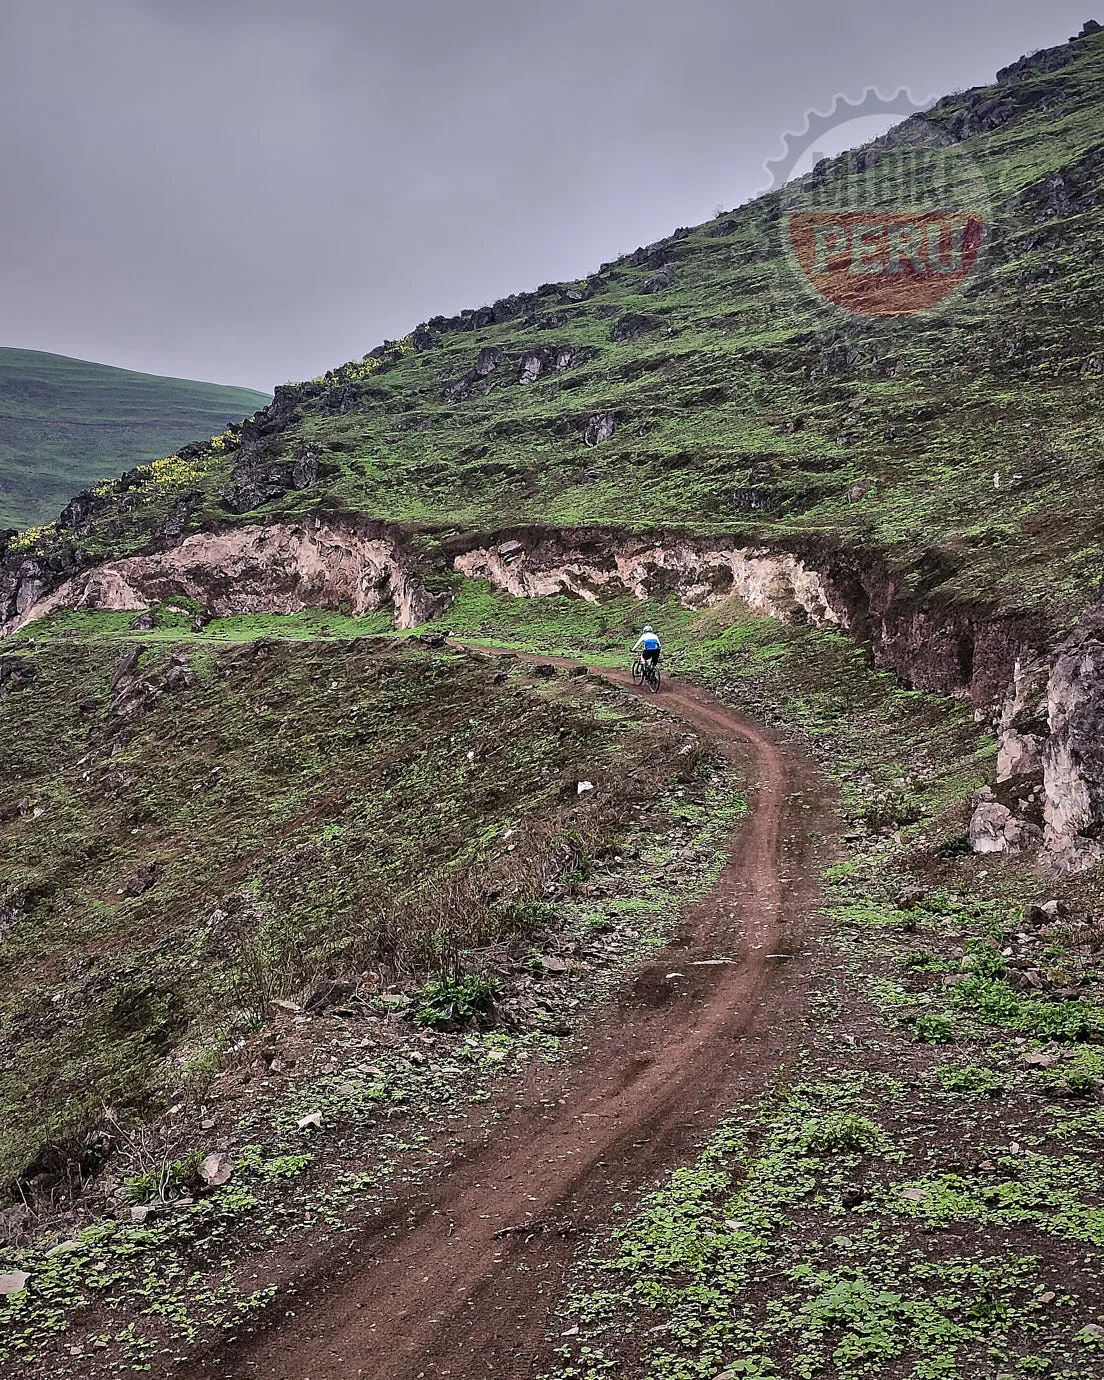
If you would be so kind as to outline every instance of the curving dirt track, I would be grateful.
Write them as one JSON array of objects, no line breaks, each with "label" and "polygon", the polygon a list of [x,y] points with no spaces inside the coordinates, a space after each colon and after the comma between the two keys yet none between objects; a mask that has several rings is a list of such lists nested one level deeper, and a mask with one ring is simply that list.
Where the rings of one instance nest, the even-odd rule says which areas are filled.
[{"label": "curving dirt track", "polygon": [[750,814],[735,833],[727,862],[713,892],[688,911],[672,947],[627,979],[616,1001],[599,1014],[569,1068],[534,1068],[486,1136],[349,1245],[324,1247],[297,1264],[290,1312],[262,1323],[260,1332],[208,1357],[188,1374],[296,1380],[532,1379],[550,1357],[546,1334],[582,1236],[604,1228],[614,1202],[629,1202],[671,1168],[687,1161],[727,1108],[763,1085],[778,1070],[803,1005],[802,944],[809,936],[835,821],[827,789],[799,750],[701,691],[668,681],[658,703],[713,739],[753,782]]}]

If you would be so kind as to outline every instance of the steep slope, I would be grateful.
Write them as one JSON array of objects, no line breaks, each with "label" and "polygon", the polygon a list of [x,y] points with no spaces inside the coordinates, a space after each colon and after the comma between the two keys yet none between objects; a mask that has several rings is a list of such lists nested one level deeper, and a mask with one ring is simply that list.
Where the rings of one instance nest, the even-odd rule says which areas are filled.
[{"label": "steep slope", "polygon": [[[553,284],[419,329],[309,383],[283,388],[257,418],[73,502],[51,529],[11,540],[0,566],[0,628],[14,629],[55,602],[136,608],[177,588],[220,612],[392,602],[406,625],[442,609],[473,573],[516,593],[629,588],[641,596],[678,583],[689,602],[749,591],[748,564],[768,552],[756,605],[767,612],[809,617],[808,590],[821,616],[847,629],[910,686],[969,697],[1010,735],[1027,716],[1035,749],[1015,759],[1025,780],[1044,769],[1038,705],[1048,698],[1046,661],[1093,601],[1104,544],[1098,489],[1104,456],[1098,419],[1103,362],[1104,31],[1090,23],[1081,38],[1006,68],[995,85],[949,98],[861,151],[821,165],[806,180],[619,260],[572,284]],[[797,269],[788,227],[816,206],[878,206],[920,152],[937,160],[945,198],[984,221],[984,251],[958,292],[934,310],[889,315],[841,313]],[[1078,765],[1087,757],[1079,742],[1054,747],[1048,828],[1055,857],[1092,858],[1104,819]],[[1010,811],[985,823],[986,843],[1002,850],[1031,842]],[[1074,737],[1104,716],[1090,689]],[[1027,664],[1043,669],[1039,694],[1016,679]],[[227,557],[236,581],[205,579]]]},{"label": "steep slope", "polygon": [[270,402],[269,396],[252,390],[147,375],[50,354],[5,348],[0,349],[0,529],[26,527],[49,520],[76,490],[167,454],[196,435],[221,433],[229,422],[252,414]]},{"label": "steep slope", "polygon": [[[425,325],[324,378],[283,390],[255,419],[75,498],[55,525],[8,539],[0,563],[0,1170],[0,1367],[83,1380],[122,1374],[467,1377],[489,1373],[645,1380],[1056,1375],[1098,1380],[1104,1335],[1104,964],[1104,603],[1095,597],[1100,563],[1101,194],[1104,33],[1085,31],[782,192],[564,284]],[[937,312],[841,317],[796,276],[782,230],[822,200],[885,209],[870,175],[935,147],[954,203],[986,223],[982,262]],[[625,656],[644,614],[662,630],[668,679],[659,697],[623,690]]]}]

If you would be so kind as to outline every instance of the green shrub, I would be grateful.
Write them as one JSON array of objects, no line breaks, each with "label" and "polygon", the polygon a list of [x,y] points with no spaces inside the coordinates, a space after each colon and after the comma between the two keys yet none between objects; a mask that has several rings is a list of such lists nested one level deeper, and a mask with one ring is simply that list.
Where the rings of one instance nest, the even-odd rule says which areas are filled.
[{"label": "green shrub", "polygon": [[926,1013],[910,1019],[907,1023],[911,1028],[916,1043],[939,1044],[952,1043],[954,1038],[954,1023],[951,1015],[940,1013]]},{"label": "green shrub", "polygon": [[486,1023],[493,1014],[495,997],[499,989],[498,980],[486,974],[470,974],[457,977],[445,976],[423,987],[416,1000],[415,1019],[420,1025],[437,1030],[455,1030],[473,1023]]},{"label": "green shrub", "polygon": [[815,1157],[844,1153],[873,1153],[885,1147],[886,1139],[880,1127],[869,1119],[848,1113],[836,1113],[823,1117],[810,1119],[802,1125],[799,1143],[800,1148],[804,1154]]}]

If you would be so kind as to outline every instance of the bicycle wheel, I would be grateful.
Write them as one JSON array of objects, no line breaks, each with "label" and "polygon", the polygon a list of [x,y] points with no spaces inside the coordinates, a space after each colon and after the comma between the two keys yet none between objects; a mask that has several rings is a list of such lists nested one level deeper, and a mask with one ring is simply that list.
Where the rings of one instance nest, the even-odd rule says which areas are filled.
[{"label": "bicycle wheel", "polygon": [[661,673],[658,667],[651,669],[647,677],[647,683],[649,688],[653,694],[658,693],[661,685]]},{"label": "bicycle wheel", "polygon": [[639,686],[645,674],[643,665],[639,659],[633,663],[631,670],[632,681],[634,685]]}]

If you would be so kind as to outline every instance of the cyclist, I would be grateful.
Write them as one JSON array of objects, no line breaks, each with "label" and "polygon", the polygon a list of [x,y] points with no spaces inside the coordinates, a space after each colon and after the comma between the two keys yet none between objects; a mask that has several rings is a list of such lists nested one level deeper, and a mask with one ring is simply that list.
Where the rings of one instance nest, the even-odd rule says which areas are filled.
[{"label": "cyclist", "polygon": [[662,650],[661,642],[650,625],[645,625],[640,638],[632,649],[633,653],[640,652],[640,660],[645,667],[658,667],[661,658]]}]

